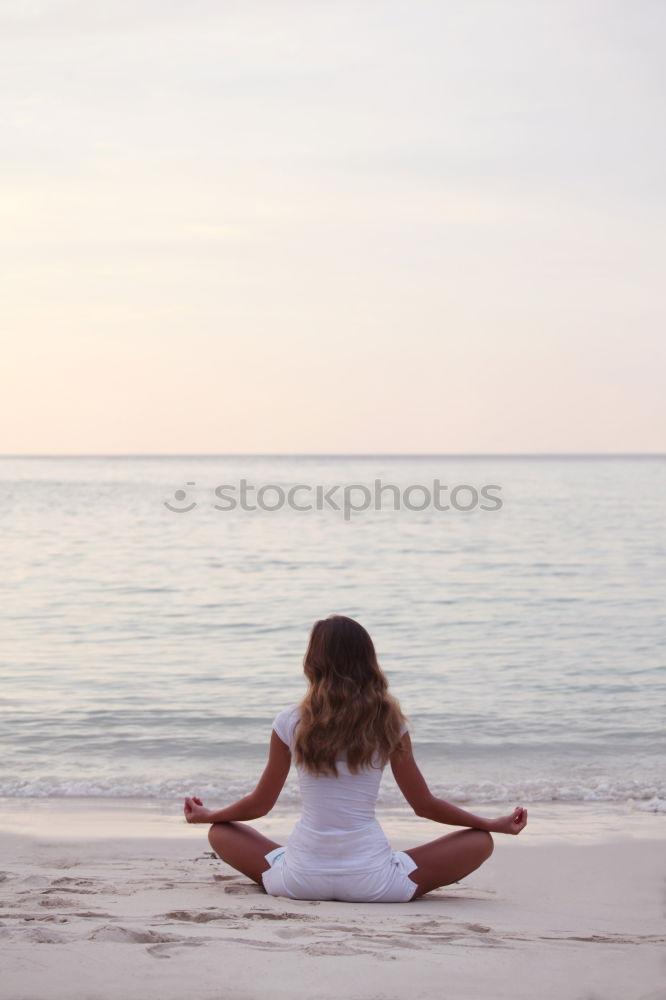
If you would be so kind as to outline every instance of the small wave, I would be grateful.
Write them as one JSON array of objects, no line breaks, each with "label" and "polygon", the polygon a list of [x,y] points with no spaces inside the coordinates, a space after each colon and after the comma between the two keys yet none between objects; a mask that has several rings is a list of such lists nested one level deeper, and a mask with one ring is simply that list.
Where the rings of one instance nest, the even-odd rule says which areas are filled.
[{"label": "small wave", "polygon": [[[666,782],[613,779],[589,781],[562,779],[540,779],[502,784],[493,782],[462,783],[454,785],[430,784],[433,794],[448,801],[460,803],[530,803],[547,802],[588,803],[624,803],[637,810],[658,813],[666,813]],[[0,796],[10,798],[58,798],[141,799],[167,802],[181,799],[187,795],[197,795],[208,801],[232,802],[248,794],[254,786],[254,778],[212,782],[200,775],[193,774],[157,783],[137,776],[121,780],[109,777],[78,779],[52,776],[30,779],[20,778],[6,779],[0,782]],[[404,805],[405,800],[397,786],[390,784],[379,791],[378,808]],[[279,806],[299,807],[300,793],[295,778],[291,776],[280,795]]]},{"label": "small wave", "polygon": [[655,795],[652,798],[645,802],[634,803],[634,807],[638,810],[643,812],[662,813],[666,813],[666,798],[661,798]]}]

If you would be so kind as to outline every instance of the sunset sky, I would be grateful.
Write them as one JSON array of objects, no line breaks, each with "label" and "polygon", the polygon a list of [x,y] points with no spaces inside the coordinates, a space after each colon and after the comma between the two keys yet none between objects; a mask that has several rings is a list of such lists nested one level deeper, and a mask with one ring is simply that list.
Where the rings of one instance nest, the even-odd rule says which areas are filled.
[{"label": "sunset sky", "polygon": [[665,224],[666,154],[664,120],[666,6],[658,0],[536,0],[227,2],[223,0],[61,0],[5,0],[0,8],[0,144],[4,347],[0,372],[2,454],[151,453],[666,452]]}]

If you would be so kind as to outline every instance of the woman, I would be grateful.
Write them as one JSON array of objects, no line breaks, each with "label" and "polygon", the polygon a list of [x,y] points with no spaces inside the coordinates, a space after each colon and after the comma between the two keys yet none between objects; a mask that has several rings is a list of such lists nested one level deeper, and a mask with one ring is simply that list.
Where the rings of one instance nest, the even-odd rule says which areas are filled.
[{"label": "woman", "polygon": [[[511,815],[495,819],[480,818],[432,795],[414,759],[406,721],[379,665],[370,635],[358,622],[338,614],[314,624],[303,664],[309,687],[301,703],[280,713],[274,721],[268,763],[253,793],[220,811],[207,810],[198,797],[185,798],[184,812],[188,823],[210,823],[209,842],[221,859],[265,888],[268,894],[293,898],[378,902],[406,902],[461,879],[476,869],[493,853],[492,833],[518,834],[526,825],[528,811],[518,806]],[[389,760],[399,789],[417,815],[440,823],[468,828],[401,852],[393,851],[374,814],[383,769]],[[285,848],[240,821],[257,819],[272,811],[286,780],[293,756],[298,772],[303,810]]]}]

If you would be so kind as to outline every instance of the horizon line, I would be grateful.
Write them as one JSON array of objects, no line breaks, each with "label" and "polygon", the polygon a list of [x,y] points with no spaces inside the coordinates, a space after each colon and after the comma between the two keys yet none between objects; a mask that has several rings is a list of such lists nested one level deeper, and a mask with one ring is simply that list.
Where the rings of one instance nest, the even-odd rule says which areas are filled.
[{"label": "horizon line", "polygon": [[161,459],[166,458],[415,458],[665,458],[666,452],[471,452],[445,453],[423,452],[231,452],[225,453],[167,452],[134,453],[111,452],[107,453],[13,453],[0,454],[0,459],[93,458]]}]

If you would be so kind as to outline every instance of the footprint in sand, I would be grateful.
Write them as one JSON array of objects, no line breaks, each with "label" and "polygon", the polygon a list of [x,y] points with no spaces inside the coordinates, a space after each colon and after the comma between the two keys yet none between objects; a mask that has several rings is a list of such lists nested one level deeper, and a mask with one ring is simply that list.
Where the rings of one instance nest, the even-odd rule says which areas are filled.
[{"label": "footprint in sand", "polygon": [[265,894],[263,889],[253,883],[244,883],[242,884],[235,884],[224,886],[224,892],[228,894],[239,895],[255,894],[258,893]]},{"label": "footprint in sand", "polygon": [[348,941],[344,941],[326,942],[320,941],[302,948],[302,953],[311,956],[325,956],[370,955],[379,960],[390,957],[375,951],[352,946]]},{"label": "footprint in sand", "polygon": [[315,932],[306,928],[299,927],[297,928],[291,928],[277,929],[275,933],[279,937],[283,939],[289,939],[298,938],[300,939],[307,936],[312,936]]},{"label": "footprint in sand", "polygon": [[[71,876],[64,876],[52,881],[52,886],[75,886],[79,887],[96,885],[94,881],[90,879],[70,877]],[[78,891],[75,889],[71,888],[63,891]]]},{"label": "footprint in sand", "polygon": [[76,905],[76,900],[52,896],[47,897],[49,898],[39,900],[39,904],[40,906],[52,908],[69,907]]},{"label": "footprint in sand", "polygon": [[168,959],[179,953],[182,948],[197,947],[206,944],[205,940],[196,940],[183,940],[177,943],[160,943],[146,947],[146,952],[154,958],[159,959]]},{"label": "footprint in sand", "polygon": [[[33,874],[19,879],[19,884],[30,886],[42,886],[48,884],[52,884],[51,880],[45,876]],[[22,890],[26,892],[30,890]]]},{"label": "footprint in sand", "polygon": [[42,891],[42,895],[61,892],[62,893],[85,894],[97,894],[94,890],[83,888],[72,887],[59,885],[48,888]]},{"label": "footprint in sand", "polygon": [[167,942],[171,943],[181,940],[171,935],[156,932],[149,930],[138,930],[121,926],[106,925],[89,934],[88,940],[103,941],[125,943],[148,944],[163,943]]},{"label": "footprint in sand", "polygon": [[237,915],[232,913],[228,913],[218,910],[204,910],[200,911],[194,910],[174,910],[161,915],[163,919],[192,922],[195,923],[206,923],[214,921],[238,921]]},{"label": "footprint in sand", "polygon": [[70,936],[54,928],[50,927],[35,926],[21,932],[21,937],[35,943],[54,944],[58,944],[70,940]]}]

